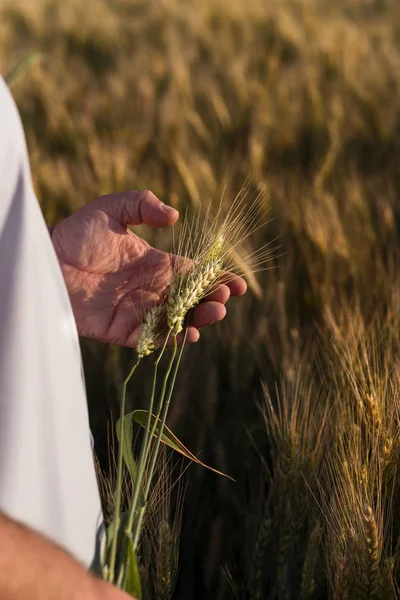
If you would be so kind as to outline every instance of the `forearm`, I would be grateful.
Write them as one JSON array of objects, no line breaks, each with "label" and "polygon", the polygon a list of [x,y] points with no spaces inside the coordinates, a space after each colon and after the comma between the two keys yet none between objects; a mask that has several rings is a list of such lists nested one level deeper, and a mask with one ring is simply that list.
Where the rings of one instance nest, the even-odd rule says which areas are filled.
[{"label": "forearm", "polygon": [[90,574],[76,561],[64,551],[39,535],[4,516],[0,515],[0,600],[123,600],[127,597],[118,590],[99,580]]}]

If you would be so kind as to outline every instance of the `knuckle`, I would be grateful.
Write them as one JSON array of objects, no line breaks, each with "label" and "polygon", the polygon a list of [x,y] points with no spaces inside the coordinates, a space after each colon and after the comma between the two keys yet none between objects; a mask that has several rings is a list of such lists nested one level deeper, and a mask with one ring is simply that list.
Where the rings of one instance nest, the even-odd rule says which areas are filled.
[{"label": "knuckle", "polygon": [[147,189],[143,190],[138,190],[139,200],[142,201],[146,202],[151,201],[156,198],[155,194],[150,190]]}]

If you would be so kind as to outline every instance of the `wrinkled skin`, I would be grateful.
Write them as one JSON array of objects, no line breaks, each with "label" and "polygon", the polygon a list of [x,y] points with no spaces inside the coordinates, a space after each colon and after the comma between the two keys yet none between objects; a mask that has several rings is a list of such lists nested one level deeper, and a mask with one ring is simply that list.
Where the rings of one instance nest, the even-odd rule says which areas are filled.
[{"label": "wrinkled skin", "polygon": [[[170,283],[175,257],[154,248],[126,227],[144,224],[150,227],[165,227],[174,224],[179,216],[176,210],[164,204],[148,191],[130,191],[98,198],[55,226],[52,232],[53,244],[61,266],[71,301],[78,329],[80,335],[104,342],[135,347],[141,319],[145,310],[161,301]],[[187,341],[194,342],[198,340],[200,328],[222,319],[226,313],[225,304],[231,295],[242,295],[247,289],[243,279],[236,277],[215,291],[193,311]]]}]

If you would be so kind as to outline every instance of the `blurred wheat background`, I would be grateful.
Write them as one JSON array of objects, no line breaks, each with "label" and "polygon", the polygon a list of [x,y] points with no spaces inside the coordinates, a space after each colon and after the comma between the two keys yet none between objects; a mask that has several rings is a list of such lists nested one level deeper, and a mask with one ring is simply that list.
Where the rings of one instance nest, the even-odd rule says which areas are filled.
[{"label": "blurred wheat background", "polygon": [[[6,74],[24,55],[40,51],[43,58],[15,81],[12,90],[22,116],[28,142],[35,188],[47,222],[53,224],[101,194],[146,187],[180,210],[237,193],[249,175],[251,192],[263,192],[271,222],[259,233],[254,245],[277,239],[281,247],[271,269],[251,280],[248,296],[228,303],[227,320],[203,333],[201,342],[187,351],[168,425],[199,458],[237,479],[235,484],[193,465],[184,475],[186,489],[180,525],[181,498],[176,516],[154,518],[152,533],[155,552],[175,548],[149,570],[148,598],[200,599],[384,599],[397,597],[400,578],[400,489],[399,484],[400,340],[400,6],[397,0],[110,0],[0,0],[0,72]],[[109,469],[107,423],[111,414],[117,416],[118,390],[132,360],[131,352],[82,340],[92,428],[99,460],[105,473]],[[143,406],[150,384],[144,370],[140,385],[130,392],[130,408]],[[169,247],[171,232],[139,231],[159,247]],[[175,570],[178,544],[179,564],[175,592],[168,582]]]}]

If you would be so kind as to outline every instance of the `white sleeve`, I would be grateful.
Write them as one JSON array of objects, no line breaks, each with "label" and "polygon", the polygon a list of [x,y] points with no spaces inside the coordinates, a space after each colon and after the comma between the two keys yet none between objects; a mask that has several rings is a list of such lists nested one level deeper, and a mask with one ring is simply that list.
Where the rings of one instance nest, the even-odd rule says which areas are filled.
[{"label": "white sleeve", "polygon": [[94,555],[96,532],[102,518],[91,447],[85,390],[81,372],[81,359],[77,332],[66,288],[51,241],[32,187],[24,135],[17,110],[4,81],[0,77],[0,510],[47,536],[68,550],[88,566]]}]

